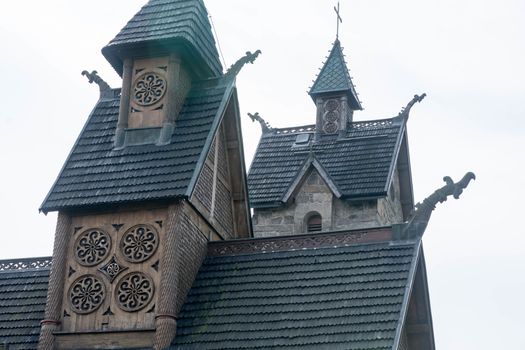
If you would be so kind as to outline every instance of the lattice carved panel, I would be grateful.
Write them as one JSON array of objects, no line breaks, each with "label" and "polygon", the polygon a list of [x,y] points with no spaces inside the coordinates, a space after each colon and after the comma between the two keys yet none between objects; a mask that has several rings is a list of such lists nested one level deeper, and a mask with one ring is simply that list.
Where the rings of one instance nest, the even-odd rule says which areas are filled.
[{"label": "lattice carved panel", "polygon": [[135,60],[133,64],[133,68],[131,80],[130,99],[130,107],[128,121],[128,128],[161,127],[166,114],[169,67],[168,57],[164,58],[146,59]]},{"label": "lattice carved panel", "polygon": [[158,265],[161,252],[159,248],[165,234],[161,223],[166,221],[166,209],[131,211],[127,213],[73,217],[68,263],[68,274],[64,291],[63,308],[63,331],[82,331],[110,329],[129,329],[154,327],[154,315],[160,272]]},{"label": "lattice carved panel", "polygon": [[323,103],[323,116],[322,127],[323,131],[327,134],[334,134],[338,132],[340,128],[341,118],[341,102],[337,99],[329,99]]}]

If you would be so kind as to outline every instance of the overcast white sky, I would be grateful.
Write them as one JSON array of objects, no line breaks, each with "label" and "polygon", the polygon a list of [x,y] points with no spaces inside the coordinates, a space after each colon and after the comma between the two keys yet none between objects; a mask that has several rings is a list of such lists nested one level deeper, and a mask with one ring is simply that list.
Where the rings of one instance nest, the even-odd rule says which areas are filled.
[{"label": "overcast white sky", "polygon": [[[365,109],[356,115],[357,120],[392,117],[417,93],[427,92],[427,98],[413,108],[409,122],[409,135],[413,181],[417,202],[442,185],[442,177],[447,174],[457,181],[467,171],[474,171],[478,177],[457,202],[451,199],[435,211],[424,238],[436,341],[438,349],[525,349],[525,338],[520,335],[525,327],[525,232],[523,222],[525,127],[525,2],[518,0],[396,0],[342,0],[341,5],[342,23],[340,37],[354,81]],[[3,3],[0,12],[0,40],[2,44],[0,98],[0,217],[4,225],[0,258],[51,255],[56,214],[38,214],[38,208],[51,186],[98,96],[98,87],[89,84],[80,71],[96,69],[114,88],[120,86],[119,78],[99,52],[146,0],[95,0],[85,1],[53,0],[32,0]],[[246,51],[259,49],[263,52],[254,65],[245,66],[238,79],[247,165],[250,161],[261,132],[246,116],[247,112],[258,112],[272,125],[281,127],[314,123],[315,107],[306,92],[327,54],[335,37],[334,0],[207,0],[207,5],[214,22],[226,61],[230,65]]]}]

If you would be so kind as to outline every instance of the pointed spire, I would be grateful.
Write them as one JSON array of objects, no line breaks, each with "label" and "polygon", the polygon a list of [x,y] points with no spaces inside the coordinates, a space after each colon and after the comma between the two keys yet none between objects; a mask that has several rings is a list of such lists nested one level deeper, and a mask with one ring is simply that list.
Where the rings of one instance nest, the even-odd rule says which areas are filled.
[{"label": "pointed spire", "polygon": [[197,76],[204,78],[222,75],[222,68],[208,16],[203,0],[150,0],[124,27],[108,45],[102,49],[102,53],[120,75],[122,75],[123,67],[123,62],[125,58],[137,56],[166,54],[175,51],[180,53]]},{"label": "pointed spire", "polygon": [[355,110],[361,110],[362,108],[347,68],[341,46],[339,40],[336,38],[329,56],[321,70],[309,92],[309,95],[315,100],[317,96],[333,93],[345,93],[348,98],[348,102],[351,108]]}]

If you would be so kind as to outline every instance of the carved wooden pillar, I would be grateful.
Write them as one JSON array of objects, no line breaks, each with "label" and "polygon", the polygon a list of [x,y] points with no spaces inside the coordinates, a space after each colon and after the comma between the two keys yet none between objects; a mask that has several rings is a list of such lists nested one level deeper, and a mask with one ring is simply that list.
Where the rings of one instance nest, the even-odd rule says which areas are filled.
[{"label": "carved wooden pillar", "polygon": [[322,131],[323,124],[322,120],[323,114],[323,102],[324,102],[322,98],[317,98],[316,101],[316,124],[315,137],[314,137],[317,142],[320,138]]},{"label": "carved wooden pillar", "polygon": [[160,267],[161,274],[156,319],[155,323],[156,329],[153,341],[153,345],[156,350],[166,349],[170,345],[176,334],[176,310],[178,278],[177,260],[177,254],[179,250],[179,246],[181,231],[181,223],[183,204],[179,203],[171,205],[168,209],[165,237]]},{"label": "carved wooden pillar", "polygon": [[166,114],[163,123],[159,140],[159,144],[170,144],[171,138],[175,125],[175,119],[181,106],[177,106],[177,89],[181,89],[177,85],[179,79],[181,67],[181,62],[177,55],[173,54],[169,55],[168,72],[167,94],[166,105]]},{"label": "carved wooden pillar", "polygon": [[346,136],[346,132],[348,127],[348,123],[352,121],[350,120],[349,122],[349,117],[350,117],[348,104],[346,96],[342,96],[341,99],[340,113],[339,128],[339,137],[342,138]]},{"label": "carved wooden pillar", "polygon": [[119,117],[116,131],[115,140],[115,148],[123,147],[124,143],[125,134],[125,130],[128,126],[128,122],[130,103],[130,99],[131,81],[133,70],[133,63],[132,59],[128,58],[124,60],[123,75],[123,80],[122,85],[120,105],[119,112]]},{"label": "carved wooden pillar", "polygon": [[70,235],[71,219],[67,214],[59,211],[58,216],[54,243],[52,265],[50,273],[47,296],[45,311],[45,319],[41,321],[41,329],[38,346],[38,350],[50,350],[54,348],[54,337],[53,332],[58,329],[60,322],[64,282],[66,272],[67,260],[67,249]]}]

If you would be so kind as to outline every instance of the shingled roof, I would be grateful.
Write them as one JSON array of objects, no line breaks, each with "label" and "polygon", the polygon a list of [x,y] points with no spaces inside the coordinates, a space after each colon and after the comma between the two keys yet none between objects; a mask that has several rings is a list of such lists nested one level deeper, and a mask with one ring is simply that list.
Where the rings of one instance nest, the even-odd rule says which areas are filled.
[{"label": "shingled roof", "polygon": [[11,350],[26,349],[36,349],[40,331],[40,322],[44,317],[44,310],[46,301],[49,273],[50,258],[33,258],[29,259],[6,260],[0,261],[0,343],[6,344]]},{"label": "shingled roof", "polygon": [[202,77],[217,76],[222,75],[222,69],[205,6],[202,0],[150,0],[124,27],[117,35],[102,51],[105,56],[119,74],[122,74],[122,60],[125,53],[142,51],[142,56],[144,52],[168,51],[174,47],[181,47],[188,51],[183,53],[190,57],[186,61],[194,66],[204,70]]},{"label": "shingled roof", "polygon": [[314,98],[319,95],[332,93],[343,92],[348,95],[350,107],[355,110],[361,110],[362,108],[349,73],[339,41],[337,38],[329,55],[320,72],[310,90],[309,94]]},{"label": "shingled roof", "polygon": [[[392,240],[392,227],[365,230],[333,232],[295,236],[214,242],[209,243],[208,254],[189,293],[178,318],[177,334],[171,349],[318,349],[396,349],[402,338],[402,332],[417,278],[417,270],[421,268],[422,251],[420,239],[400,241]],[[0,341],[8,343],[11,349],[36,349],[40,328],[39,321],[43,319],[49,273],[50,258],[0,262]]]},{"label": "shingled roof", "polygon": [[[280,251],[239,252],[235,246],[231,247],[229,256],[218,256],[208,257],[202,266],[178,318],[178,328],[173,349],[375,349],[396,349],[401,329],[420,249],[418,241],[394,243],[390,242],[351,245],[333,243],[329,234],[326,240],[334,245],[317,248],[287,249]],[[301,240],[308,241],[308,237],[287,237],[298,247]],[[272,243],[260,241],[258,247],[272,247]],[[223,254],[228,254],[226,241],[226,250],[218,250]],[[252,240],[251,244],[257,247],[257,240]],[[316,235],[317,239],[323,240],[322,235]],[[250,244],[244,241],[241,246]]]},{"label": "shingled roof", "polygon": [[312,134],[309,140],[313,140],[314,126],[280,129],[276,129],[263,133],[249,171],[248,180],[250,206],[256,208],[281,206],[288,191],[311,164],[316,163],[323,169],[330,182],[337,190],[340,197],[346,199],[377,197],[385,196],[390,185],[406,125],[406,117],[396,117],[394,118],[350,123],[345,138],[337,135],[324,135],[318,140],[302,146],[296,144],[297,135],[307,133]]},{"label": "shingled roof", "polygon": [[114,148],[114,138],[118,119],[120,99],[116,92],[114,98],[101,98],[90,115],[60,174],[41,207],[42,211],[46,212],[83,206],[105,205],[126,202],[175,198],[188,196],[210,144],[234,88],[234,80],[222,78],[200,83],[194,83],[181,110],[170,144],[160,146],[151,144],[124,147],[118,150]]}]

